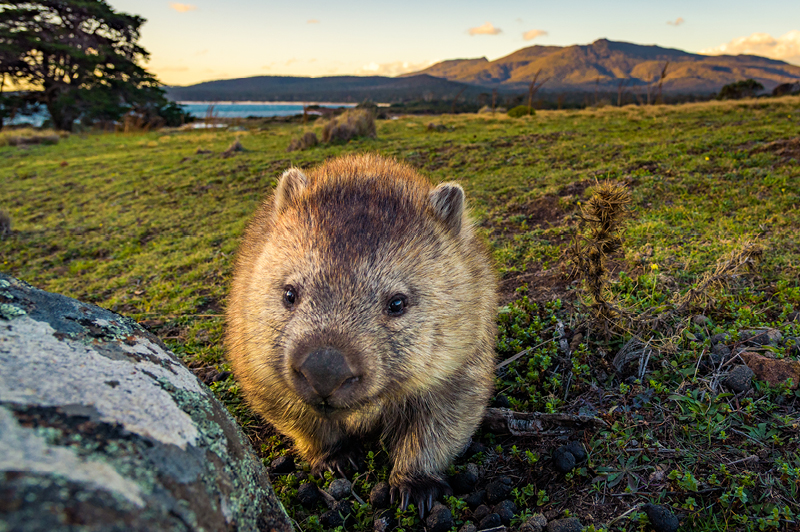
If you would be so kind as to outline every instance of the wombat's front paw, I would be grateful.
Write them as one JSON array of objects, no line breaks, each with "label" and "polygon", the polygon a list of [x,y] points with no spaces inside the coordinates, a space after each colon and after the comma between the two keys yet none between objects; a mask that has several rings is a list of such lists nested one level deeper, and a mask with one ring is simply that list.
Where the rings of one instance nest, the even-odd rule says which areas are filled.
[{"label": "wombat's front paw", "polygon": [[355,471],[359,471],[362,469],[361,465],[363,462],[363,454],[359,448],[348,445],[337,449],[320,458],[312,463],[312,474],[322,476],[327,470],[342,477],[346,477],[345,472],[347,468],[351,468]]},{"label": "wombat's front paw", "polygon": [[433,502],[443,495],[452,495],[452,489],[448,483],[440,478],[429,475],[420,475],[401,480],[394,480],[390,479],[391,491],[390,490],[392,504],[399,499],[399,505],[401,510],[405,510],[410,503],[414,503],[418,510],[421,518],[432,508]]}]

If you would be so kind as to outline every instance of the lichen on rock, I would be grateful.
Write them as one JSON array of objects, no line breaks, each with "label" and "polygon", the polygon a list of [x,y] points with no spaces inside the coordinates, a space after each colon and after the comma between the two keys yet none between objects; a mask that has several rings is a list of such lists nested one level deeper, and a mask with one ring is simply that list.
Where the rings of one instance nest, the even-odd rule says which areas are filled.
[{"label": "lichen on rock", "polygon": [[207,388],[156,338],[131,320],[95,306],[32,288],[24,282],[0,274],[0,483],[5,501],[0,506],[0,522],[10,530],[291,530],[291,525],[268,481],[267,473],[230,415]]}]

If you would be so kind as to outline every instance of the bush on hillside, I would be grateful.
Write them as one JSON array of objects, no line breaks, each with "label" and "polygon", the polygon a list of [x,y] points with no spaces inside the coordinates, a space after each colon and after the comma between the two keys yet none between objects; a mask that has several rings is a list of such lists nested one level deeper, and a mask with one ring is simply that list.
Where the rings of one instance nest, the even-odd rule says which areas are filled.
[{"label": "bush on hillside", "polygon": [[772,92],[772,96],[780,96],[787,95],[800,94],[800,82],[796,83],[784,83],[779,85],[774,88]]},{"label": "bush on hillside", "polygon": [[531,116],[535,114],[535,112],[533,108],[526,105],[518,105],[508,111],[508,116],[514,118],[518,118],[524,116]]},{"label": "bush on hillside", "polygon": [[764,86],[759,82],[753,79],[748,79],[725,85],[721,90],[716,98],[720,100],[731,99],[738,99],[755,97],[760,92],[764,90]]},{"label": "bush on hillside", "polygon": [[338,118],[333,118],[324,125],[321,136],[323,142],[327,143],[338,142],[347,142],[354,138],[362,137],[377,138],[375,119],[371,111],[364,109],[353,109],[347,111]]}]

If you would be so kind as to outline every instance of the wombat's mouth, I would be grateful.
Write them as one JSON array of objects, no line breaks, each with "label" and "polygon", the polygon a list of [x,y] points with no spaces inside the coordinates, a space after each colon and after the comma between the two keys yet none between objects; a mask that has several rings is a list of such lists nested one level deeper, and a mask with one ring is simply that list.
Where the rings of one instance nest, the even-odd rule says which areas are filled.
[{"label": "wombat's mouth", "polygon": [[330,418],[340,416],[345,414],[349,409],[332,406],[328,401],[322,401],[322,402],[315,404],[310,405],[315,413],[321,416],[326,418]]}]

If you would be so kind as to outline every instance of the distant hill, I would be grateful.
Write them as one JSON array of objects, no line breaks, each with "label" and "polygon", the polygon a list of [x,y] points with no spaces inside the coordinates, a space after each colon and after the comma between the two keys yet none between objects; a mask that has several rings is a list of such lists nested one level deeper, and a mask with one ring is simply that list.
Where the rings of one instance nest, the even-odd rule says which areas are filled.
[{"label": "distant hill", "polygon": [[166,87],[169,98],[180,101],[306,101],[361,102],[367,100],[378,102],[399,102],[417,100],[450,100],[461,92],[463,98],[473,98],[485,90],[480,87],[424,74],[399,78],[375,76],[364,77],[352,76],[320,77],[294,77],[264,76],[214,81],[183,87]]},{"label": "distant hill", "polygon": [[658,46],[647,46],[601,39],[589,45],[557,46],[534,46],[522,49],[500,59],[489,61],[485,58],[448,60],[435,64],[423,70],[405,76],[425,74],[449,80],[491,88],[522,90],[531,82],[537,71],[541,70],[540,80],[548,79],[542,90],[575,90],[614,89],[623,82],[629,87],[645,86],[657,80],[665,63],[670,61],[663,85],[664,92],[701,94],[718,91],[723,85],[752,77],[760,82],[769,90],[781,83],[800,80],[800,68],[781,61],[750,55],[728,56],[706,56]]},{"label": "distant hill", "polygon": [[475,100],[479,95],[496,89],[503,93],[519,94],[526,91],[535,74],[541,70],[539,81],[546,80],[542,92],[565,92],[584,94],[590,91],[615,91],[622,83],[627,91],[642,90],[657,80],[665,64],[669,62],[663,88],[664,93],[701,95],[717,92],[723,85],[750,78],[760,81],[767,91],[785,82],[800,82],[800,68],[781,61],[750,55],[728,56],[706,56],[658,46],[648,46],[602,39],[588,45],[527,47],[494,61],[484,58],[446,60],[420,71],[395,78],[376,76],[293,77],[268,76],[212,81],[184,87],[166,87],[169,98],[181,101],[312,101],[359,102],[367,100],[390,103],[420,100],[451,100],[460,94],[463,100]]}]

